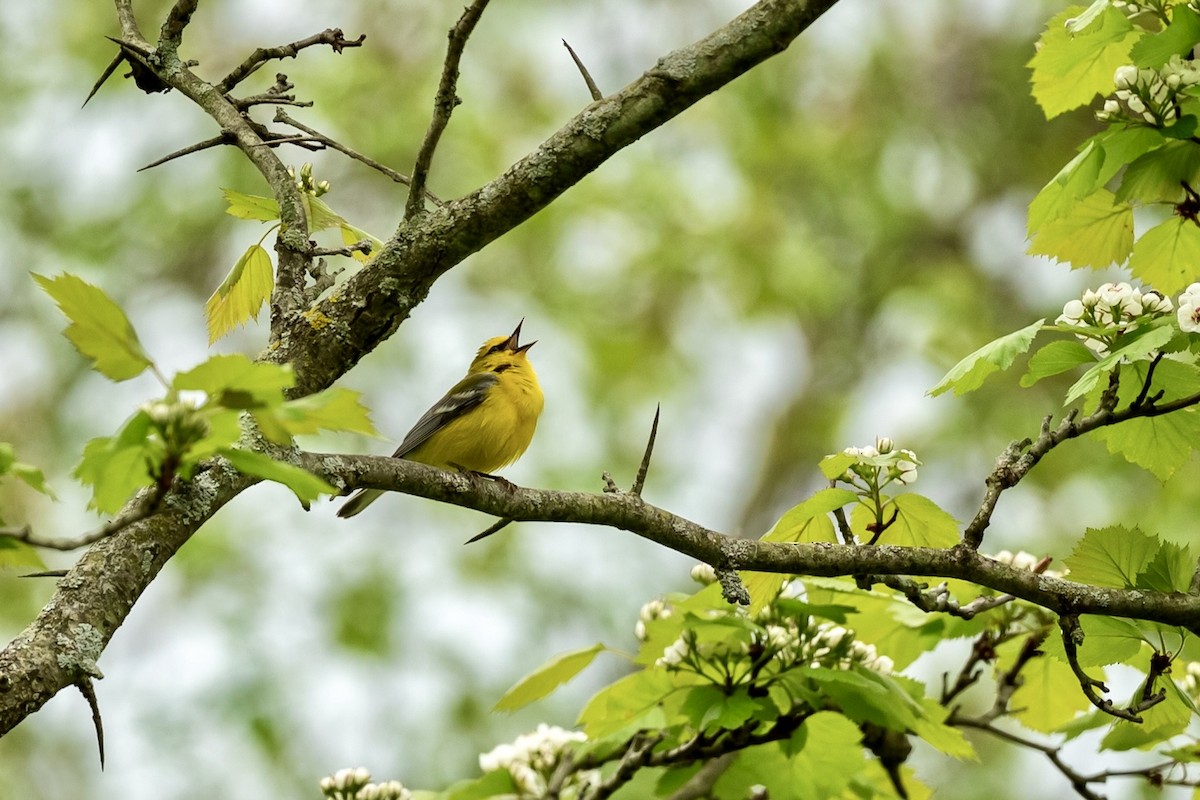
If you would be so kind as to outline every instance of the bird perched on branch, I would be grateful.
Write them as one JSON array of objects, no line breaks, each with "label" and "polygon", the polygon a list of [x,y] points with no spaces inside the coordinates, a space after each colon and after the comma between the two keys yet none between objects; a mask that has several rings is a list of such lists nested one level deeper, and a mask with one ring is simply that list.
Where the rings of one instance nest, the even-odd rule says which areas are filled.
[{"label": "bird perched on branch", "polygon": [[[393,456],[442,468],[489,474],[517,460],[531,443],[544,402],[543,394],[526,352],[537,342],[518,344],[523,320],[510,335],[491,338],[480,347],[465,376],[422,416],[405,437]],[[338,511],[338,516],[344,518],[356,515],[382,495],[383,490],[363,489],[353,494]]]}]

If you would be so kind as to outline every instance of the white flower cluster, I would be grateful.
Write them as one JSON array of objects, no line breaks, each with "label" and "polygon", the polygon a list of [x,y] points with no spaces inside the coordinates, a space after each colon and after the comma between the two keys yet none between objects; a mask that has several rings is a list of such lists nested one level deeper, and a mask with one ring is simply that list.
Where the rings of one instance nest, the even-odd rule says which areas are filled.
[{"label": "white flower cluster", "polygon": [[1181,330],[1188,333],[1200,332],[1200,283],[1193,283],[1179,296],[1178,321]]},{"label": "white flower cluster", "polygon": [[1200,70],[1196,69],[1190,60],[1186,61],[1174,54],[1164,65],[1156,69],[1139,69],[1131,64],[1120,67],[1114,73],[1115,90],[1113,97],[1107,100],[1096,116],[1101,122],[1128,121],[1154,126],[1171,127],[1181,117],[1177,99],[1178,95],[1185,90],[1200,83]]},{"label": "white flower cluster", "polygon": [[[814,627],[810,625],[807,643],[807,656],[815,666],[842,668],[857,664],[883,674],[891,674],[894,669],[894,662],[890,657],[878,654],[874,645],[862,642],[853,638],[853,632],[833,622],[821,622]],[[846,648],[841,645],[849,636],[849,643]]]},{"label": "white flower cluster", "polygon": [[880,487],[894,481],[907,485],[912,484],[917,478],[917,468],[921,463],[912,450],[895,448],[893,440],[887,437],[877,437],[875,445],[845,448],[841,453],[855,458],[855,463],[840,477],[844,481],[861,486],[864,479],[868,486]]},{"label": "white flower cluster", "polygon": [[[1025,551],[1012,552],[1007,550],[1002,550],[990,557],[994,560],[1009,565],[1016,569],[1034,571],[1044,559]],[[1066,570],[1060,571],[1044,569],[1039,573],[1051,577],[1063,577],[1067,572]]]},{"label": "white flower cluster", "polygon": [[686,632],[678,637],[671,645],[664,649],[663,655],[656,659],[655,665],[661,667],[675,667],[682,663],[692,652],[691,644]]},{"label": "white flower cluster", "polygon": [[635,626],[635,637],[640,641],[645,641],[647,637],[646,624],[653,621],[670,617],[672,613],[672,608],[661,599],[654,599],[643,605],[639,613],[639,618]]},{"label": "white flower cluster", "polygon": [[364,767],[342,769],[332,775],[321,779],[319,786],[324,796],[330,800],[411,800],[412,794],[401,782],[393,780],[378,784],[370,783],[371,773]]},{"label": "white flower cluster", "polygon": [[[479,757],[480,770],[487,773],[505,769],[510,774],[518,790],[518,798],[542,798],[548,793],[548,782],[558,765],[565,749],[572,743],[587,741],[586,734],[541,723],[533,733],[520,735],[512,744],[502,744]],[[578,795],[583,788],[599,781],[599,771],[592,770],[575,773],[569,778],[568,785],[561,788],[559,796],[564,797]]]},{"label": "white flower cluster", "polygon": [[1094,291],[1090,289],[1084,292],[1081,299],[1073,299],[1065,304],[1061,315],[1056,319],[1056,323],[1073,327],[1111,329],[1105,333],[1079,333],[1075,335],[1099,356],[1106,356],[1115,337],[1137,327],[1140,322],[1172,313],[1173,305],[1170,299],[1153,290],[1143,292],[1127,283],[1104,283]]}]

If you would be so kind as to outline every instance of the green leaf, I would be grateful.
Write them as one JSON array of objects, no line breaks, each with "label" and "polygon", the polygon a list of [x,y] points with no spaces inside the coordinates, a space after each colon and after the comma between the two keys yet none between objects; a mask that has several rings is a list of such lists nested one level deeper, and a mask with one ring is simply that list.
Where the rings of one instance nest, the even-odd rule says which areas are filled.
[{"label": "green leaf", "polygon": [[[1118,425],[1106,426],[1095,431],[1095,435],[1105,443],[1110,453],[1119,454],[1132,463],[1147,469],[1162,481],[1166,481],[1190,459],[1195,445],[1200,442],[1200,417],[1195,408],[1190,407],[1167,414],[1130,419]],[[1160,402],[1167,402],[1200,392],[1200,368],[1172,359],[1162,359],[1155,370],[1151,394],[1162,391]],[[1119,406],[1127,406],[1140,394],[1148,369],[1148,362],[1139,362],[1125,368],[1118,396]]]},{"label": "green leaf", "polygon": [[601,642],[589,647],[557,655],[533,672],[523,678],[505,693],[495,705],[493,711],[511,712],[519,709],[550,694],[559,686],[573,679],[577,674],[590,665],[597,655],[607,649]]},{"label": "green leaf", "polygon": [[1191,717],[1190,705],[1182,696],[1173,680],[1159,681],[1159,686],[1166,690],[1167,696],[1164,701],[1141,713],[1142,724],[1121,720],[1117,721],[1101,743],[1101,748],[1119,751],[1157,746],[1165,740],[1183,732]]},{"label": "green leaf", "polygon": [[275,200],[271,198],[241,193],[230,189],[221,189],[228,204],[227,213],[233,216],[243,219],[271,222],[279,220],[278,206]]},{"label": "green leaf", "polygon": [[1160,326],[1139,330],[1118,340],[1119,346],[1091,367],[1068,389],[1063,405],[1067,405],[1091,392],[1097,385],[1102,377],[1106,377],[1112,370],[1116,369],[1124,362],[1139,361],[1159,352],[1171,339],[1175,331],[1168,323]]},{"label": "green leaf", "polygon": [[1020,379],[1020,384],[1024,389],[1032,386],[1042,379],[1065,372],[1083,364],[1094,363],[1097,358],[1087,347],[1077,340],[1057,340],[1042,347],[1031,356],[1026,374]]},{"label": "green leaf", "polygon": [[1163,542],[1144,570],[1139,574],[1135,583],[1136,588],[1162,592],[1185,592],[1189,590],[1192,577],[1197,561],[1191,550],[1186,546],[1170,542]]},{"label": "green leaf", "polygon": [[163,456],[162,449],[151,440],[152,422],[145,412],[139,411],[128,419],[115,436],[94,438],[85,445],[82,458],[73,473],[83,484],[93,487],[93,495],[90,506],[105,514],[115,513],[134,492],[153,483],[153,475],[159,471]]},{"label": "green leaf", "polygon": [[923,547],[953,547],[959,540],[959,524],[954,518],[926,497],[915,494],[902,494],[895,497],[884,508],[885,518],[891,514],[891,508],[897,512],[895,520],[883,534],[882,541],[893,545]]},{"label": "green leaf", "polygon": [[241,354],[215,355],[190,370],[177,374],[172,381],[172,388],[181,391],[204,391],[214,402],[227,408],[246,409],[267,408],[283,404],[283,391],[294,386],[295,377],[290,365],[279,365],[266,362],[256,362]]},{"label": "green leaf", "polygon": [[1130,263],[1130,268],[1134,277],[1168,295],[1178,292],[1200,278],[1200,227],[1177,215],[1146,231],[1135,243]]},{"label": "green leaf", "polygon": [[42,470],[38,467],[17,461],[15,449],[10,443],[0,441],[0,477],[11,475],[24,482],[36,491],[46,495],[52,499],[57,499],[54,493],[46,483]]},{"label": "green leaf", "polygon": [[241,472],[285,485],[293,491],[306,510],[311,502],[323,494],[336,495],[338,491],[318,476],[296,466],[275,460],[261,453],[242,449],[226,448],[218,452],[226,458]]},{"label": "green leaf", "polygon": [[92,360],[94,369],[115,381],[127,380],[139,375],[152,364],[129,320],[119,306],[99,288],[73,275],[65,274],[52,278],[34,274],[33,278],[56,303],[71,323],[63,333],[82,355]]},{"label": "green leaf", "polygon": [[964,358],[954,366],[938,384],[929,391],[929,395],[937,396],[952,388],[956,396],[964,394],[980,387],[988,375],[998,370],[1008,369],[1018,356],[1028,350],[1045,320],[1043,319],[1015,332],[1008,334],[985,345]]},{"label": "green leaf", "polygon": [[664,697],[676,688],[673,677],[663,669],[645,669],[629,674],[606,686],[590,699],[580,714],[577,724],[582,725],[589,739],[596,740],[632,728],[631,733],[637,729],[655,727],[654,723],[647,716],[656,717],[660,722],[663,718],[659,705]]},{"label": "green leaf", "polygon": [[[855,502],[858,497],[852,492],[844,489],[828,488],[819,491],[809,498],[787,511],[760,540],[767,541],[792,542],[837,542],[834,526],[828,515],[834,510]],[[775,573],[743,571],[741,577],[751,597],[750,615],[752,616],[771,602],[777,594],[787,576]]]},{"label": "green leaf", "polygon": [[334,227],[340,227],[348,224],[344,218],[335,212],[321,199],[307,193],[301,193],[302,201],[305,205],[310,233]]},{"label": "green leaf", "polygon": [[720,776],[713,788],[712,797],[740,798],[749,796],[750,787],[761,784],[769,790],[771,800],[808,800],[840,797],[852,778],[862,771],[866,762],[862,756],[861,730],[842,715],[824,711],[811,715],[789,741],[770,743],[747,748],[739,752],[732,764]]},{"label": "green leaf", "polygon": [[791,671],[796,677],[815,682],[824,695],[828,696],[847,717],[857,723],[870,722],[894,730],[904,731],[913,727],[921,708],[907,693],[881,675],[864,668],[849,670],[808,667]]},{"label": "green leaf", "polygon": [[1200,170],[1200,145],[1188,140],[1178,140],[1169,142],[1140,156],[1130,163],[1121,179],[1121,183],[1115,196],[1118,203],[1130,202],[1151,203],[1163,202],[1176,203],[1183,199],[1184,193],[1181,182],[1195,183]]},{"label": "green leaf", "polygon": [[456,782],[442,794],[434,795],[427,799],[421,796],[420,792],[414,793],[413,800],[490,800],[494,798],[503,798],[516,797],[518,789],[510,773],[505,769],[500,769],[485,774],[479,778]]},{"label": "green leaf", "polygon": [[298,399],[285,402],[272,412],[287,431],[294,435],[315,433],[320,430],[354,432],[370,435],[378,435],[370,419],[369,412],[361,402],[361,396],[357,391],[336,387]]},{"label": "green leaf", "polygon": [[273,270],[271,260],[265,249],[257,243],[249,247],[206,303],[206,311],[210,345],[238,326],[257,316],[263,304],[268,300],[273,289]]},{"label": "green leaf", "polygon": [[22,568],[45,569],[44,563],[34,548],[10,536],[0,535],[0,570],[7,568]]},{"label": "green leaf", "polygon": [[1120,526],[1113,526],[1101,529],[1088,529],[1083,538],[1063,563],[1070,568],[1072,580],[1094,585],[1121,588],[1133,588],[1136,584],[1137,577],[1147,565],[1160,547],[1159,539],[1147,535],[1137,528],[1130,529]]},{"label": "green leaf", "polygon": [[1194,45],[1200,42],[1200,17],[1188,5],[1175,5],[1169,26],[1157,34],[1144,36],[1132,47],[1130,52],[1134,65],[1140,68],[1157,68],[1162,66],[1174,55],[1190,54]]},{"label": "green leaf", "polygon": [[[972,745],[964,736],[962,730],[945,724],[945,719],[950,715],[950,710],[941,705],[935,698],[916,697],[925,712],[917,717],[912,727],[912,732],[942,753],[959,760],[971,759],[978,760],[977,755]],[[924,691],[925,684],[913,681],[918,691]],[[902,677],[892,676],[892,680],[897,681],[909,680]]]},{"label": "green leaf", "polygon": [[819,463],[819,468],[824,476],[830,480],[835,480],[845,473],[848,468],[857,462],[856,456],[851,455],[844,453],[834,453],[836,454],[826,455]]},{"label": "green leaf", "polygon": [[1065,215],[1079,199],[1092,193],[1104,184],[1099,178],[1106,156],[1105,151],[1099,142],[1100,133],[1085,143],[1082,149],[1050,182],[1046,184],[1030,204],[1028,215],[1028,232],[1031,237],[1044,223]]},{"label": "green leaf", "polygon": [[[1037,656],[1030,660],[1021,671],[1022,681],[1012,697],[1011,707],[1018,710],[1013,716],[1031,730],[1046,732],[1054,730],[1073,719],[1079,712],[1088,706],[1088,701],[1080,690],[1079,683],[1070,666],[1063,662],[1043,656]],[[1024,641],[1019,639],[1009,643],[1018,647],[1023,646]]]},{"label": "green leaf", "polygon": [[1070,212],[1042,225],[1035,234],[1027,252],[1033,255],[1046,255],[1076,267],[1105,268],[1114,263],[1123,263],[1133,248],[1133,220],[1132,207],[1125,203],[1117,203],[1113,194],[1106,189],[1100,189],[1075,203]]},{"label": "green leaf", "polygon": [[1032,93],[1048,119],[1090,102],[1096,94],[1106,94],[1114,90],[1113,75],[1117,67],[1128,64],[1130,47],[1141,36],[1122,13],[1110,7],[1096,15],[1098,24],[1092,24],[1083,32],[1072,34],[1067,27],[1070,21],[1086,12],[1082,6],[1072,6],[1051,19],[1039,41],[1037,51],[1028,64],[1032,71]]},{"label": "green leaf", "polygon": [[[1077,661],[1083,667],[1098,667],[1130,662],[1139,652],[1144,642],[1142,634],[1134,622],[1121,618],[1090,615],[1082,615],[1079,619],[1084,636],[1083,644],[1077,648]],[[1040,648],[1048,656],[1066,664],[1067,662],[1061,636],[1054,634],[1047,638]]]},{"label": "green leaf", "polygon": [[343,224],[340,228],[343,243],[348,246],[365,240],[371,242],[373,248],[369,254],[355,251],[352,255],[354,259],[364,264],[380,252],[384,245],[383,241],[361,229],[349,224]]}]

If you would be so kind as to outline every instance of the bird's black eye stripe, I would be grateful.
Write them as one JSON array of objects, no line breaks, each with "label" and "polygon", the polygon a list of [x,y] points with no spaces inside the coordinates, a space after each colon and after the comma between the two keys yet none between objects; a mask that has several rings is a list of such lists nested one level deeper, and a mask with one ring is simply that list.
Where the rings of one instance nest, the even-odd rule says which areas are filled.
[{"label": "bird's black eye stripe", "polygon": [[492,347],[488,350],[488,354],[492,354],[501,350],[505,348],[505,343],[501,343]]},{"label": "bird's black eye stripe", "polygon": [[503,364],[496,366],[493,370],[493,372],[498,373],[502,372],[508,369],[513,365],[510,364]]}]

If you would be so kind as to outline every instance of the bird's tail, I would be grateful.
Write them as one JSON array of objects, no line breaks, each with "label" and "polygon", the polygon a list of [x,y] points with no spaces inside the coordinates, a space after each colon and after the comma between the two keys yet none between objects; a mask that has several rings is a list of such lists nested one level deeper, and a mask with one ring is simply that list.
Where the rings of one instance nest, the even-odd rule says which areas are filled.
[{"label": "bird's tail", "polygon": [[356,492],[345,502],[337,512],[337,516],[343,518],[349,518],[359,513],[376,500],[383,494],[383,490],[373,489],[364,489]]}]

